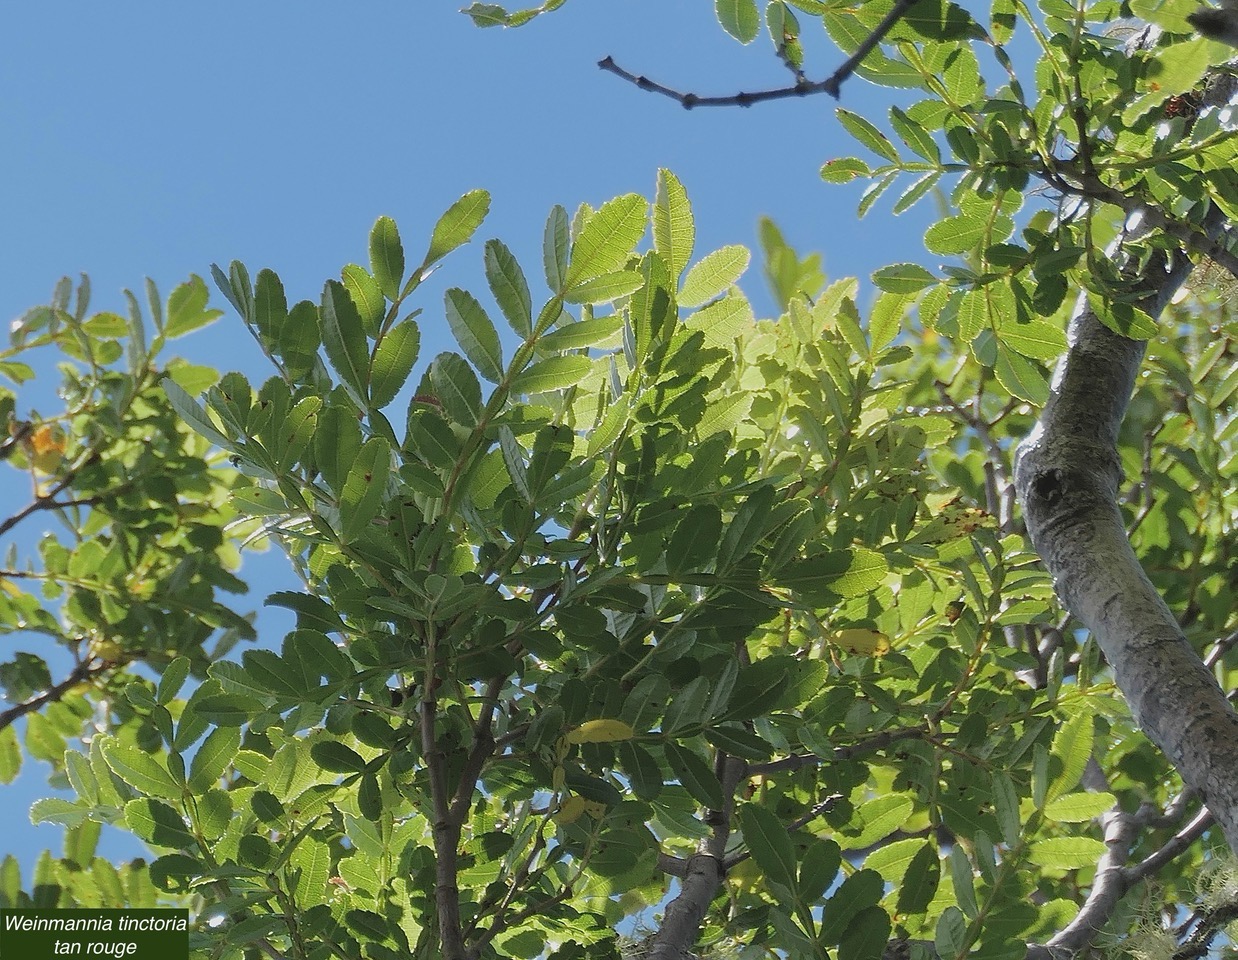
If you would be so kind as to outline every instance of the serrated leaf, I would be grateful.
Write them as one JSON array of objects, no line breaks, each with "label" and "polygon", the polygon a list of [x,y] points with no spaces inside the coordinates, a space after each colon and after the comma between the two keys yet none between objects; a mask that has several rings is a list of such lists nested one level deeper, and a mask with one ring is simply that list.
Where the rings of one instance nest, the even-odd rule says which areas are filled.
[{"label": "serrated leaf", "polygon": [[1045,817],[1052,822],[1073,823],[1086,822],[1112,810],[1117,800],[1112,794],[1105,792],[1076,792],[1063,795],[1047,803],[1044,810]]},{"label": "serrated leaf", "polygon": [[431,382],[445,411],[452,420],[470,427],[476,424],[482,410],[480,385],[473,371],[464,358],[455,353],[440,353],[431,364],[430,371]]},{"label": "serrated leaf", "polygon": [[167,804],[148,798],[138,798],[125,805],[125,823],[136,836],[155,845],[176,849],[196,847],[196,840],[177,811]]},{"label": "serrated leaf", "polygon": [[556,205],[551,209],[545,226],[543,240],[543,264],[547,284],[552,291],[561,292],[566,284],[570,237],[567,213],[562,206]]},{"label": "serrated leaf", "polygon": [[978,246],[985,238],[988,228],[986,221],[979,217],[958,214],[947,217],[933,224],[927,229],[924,239],[925,246],[930,252],[941,255],[955,255],[969,252]]},{"label": "serrated leaf", "polygon": [[830,945],[839,943],[853,918],[868,908],[879,903],[884,887],[881,875],[870,869],[862,869],[849,876],[834,892],[824,906],[818,937],[822,944]]},{"label": "serrated leaf", "polygon": [[897,151],[889,139],[869,121],[865,118],[844,108],[836,108],[836,114],[844,129],[862,145],[887,160],[897,163],[899,158]]},{"label": "serrated leaf", "polygon": [[387,216],[379,216],[371,230],[369,240],[369,253],[372,273],[385,297],[393,301],[398,298],[405,268],[405,257],[403,247],[395,221]]},{"label": "serrated leaf", "polygon": [[469,192],[454,203],[440,218],[433,230],[430,245],[422,265],[423,270],[468,241],[483,221],[489,211],[490,196],[487,191],[478,189]]},{"label": "serrated leaf", "polygon": [[576,354],[545,358],[534,363],[512,380],[510,391],[513,395],[529,395],[563,389],[580,383],[591,369],[592,363],[587,356]]},{"label": "serrated leaf", "polygon": [[360,315],[351,297],[342,283],[330,279],[324,286],[320,310],[320,322],[322,341],[329,361],[358,406],[364,406],[369,366],[369,355],[366,338]]},{"label": "serrated leaf", "polygon": [[916,181],[896,200],[892,208],[892,213],[898,215],[909,209],[929,192],[936,184],[941,176],[940,172],[935,171],[927,174]]},{"label": "serrated leaf", "polygon": [[755,0],[715,0],[715,8],[717,19],[725,31],[741,43],[748,44],[756,38],[760,27],[760,17]]},{"label": "serrated leaf", "polygon": [[916,154],[931,163],[941,164],[940,151],[931,134],[924,127],[913,120],[897,106],[892,106],[890,110],[891,124],[899,138]]},{"label": "serrated leaf", "polygon": [[514,255],[500,240],[493,239],[486,242],[484,257],[485,272],[490,289],[504,316],[513,330],[523,338],[529,337],[532,330],[531,296],[526,279]]},{"label": "serrated leaf", "polygon": [[1101,322],[1112,331],[1130,339],[1146,340],[1156,336],[1159,328],[1155,320],[1143,310],[1131,304],[1111,301],[1100,295],[1090,291],[1087,295],[1089,306]]},{"label": "serrated leaf", "polygon": [[356,773],[366,769],[366,761],[348,746],[338,741],[326,740],[313,744],[310,751],[310,756],[317,765],[328,772],[341,773]]},{"label": "serrated leaf", "polygon": [[166,310],[166,320],[163,330],[164,335],[169,339],[185,335],[210,323],[222,315],[222,311],[207,308],[209,292],[202,278],[193,273],[187,282],[176,287],[168,298]]},{"label": "serrated leaf", "polygon": [[1033,842],[1028,852],[1029,860],[1041,866],[1054,869],[1077,869],[1094,867],[1107,850],[1105,844],[1099,840],[1087,837],[1056,837]]},{"label": "serrated leaf", "polygon": [[372,360],[370,378],[370,406],[375,409],[381,409],[394,399],[407,380],[418,357],[420,341],[420,331],[415,321],[409,318],[393,327],[379,343]]},{"label": "serrated leaf", "polygon": [[238,728],[218,727],[209,734],[195,753],[191,762],[187,786],[199,796],[218,782],[224,771],[234,758],[240,745],[240,733]]},{"label": "serrated leaf", "polygon": [[103,756],[109,768],[124,782],[142,794],[178,800],[182,794],[182,788],[156,759],[136,746],[124,744],[113,738],[108,738],[103,745]]},{"label": "serrated leaf", "polygon": [[712,564],[716,554],[722,531],[721,513],[715,504],[698,504],[689,509],[677,525],[667,544],[666,553],[666,564],[668,572],[674,575],[696,570]]},{"label": "serrated leaf", "polygon": [[387,440],[382,437],[375,436],[366,441],[361,447],[344,484],[339,503],[340,511],[341,539],[346,543],[356,540],[365,530],[376,515],[382,504],[387,482],[392,471],[391,452]]},{"label": "serrated leaf", "polygon": [[462,347],[464,354],[485,379],[498,384],[503,374],[502,353],[497,331],[481,304],[469,292],[456,288],[450,288],[444,294],[446,316],[453,334]]},{"label": "serrated leaf", "polygon": [[1025,358],[999,344],[997,362],[994,367],[994,372],[999,382],[1011,395],[1042,407],[1047,402],[1049,394],[1049,386],[1042,371]]},{"label": "serrated leaf", "polygon": [[586,280],[617,271],[624,267],[636,244],[644,233],[647,202],[637,194],[627,194],[607,202],[588,218],[572,246],[570,262],[565,279],[565,288],[571,288]]},{"label": "serrated leaf", "polygon": [[792,891],[796,890],[797,864],[792,842],[786,827],[773,813],[758,805],[749,803],[741,805],[738,812],[745,843],[757,864],[768,878]]},{"label": "serrated leaf", "polygon": [[740,294],[736,293],[725,297],[698,310],[684,320],[684,325],[687,329],[703,331],[705,338],[704,343],[705,347],[719,347],[730,349],[735,339],[754,322],[754,314],[749,301]]},{"label": "serrated leaf", "polygon": [[204,408],[183,389],[176,381],[169,377],[165,377],[161,385],[173,409],[193,430],[223,450],[233,450],[233,443],[217,429]]},{"label": "serrated leaf", "polygon": [[1002,323],[997,330],[998,339],[1023,356],[1038,360],[1055,360],[1067,347],[1066,335],[1061,326],[1043,320],[1033,319],[1025,322],[1006,321]]},{"label": "serrated leaf", "polygon": [[668,268],[672,282],[676,284],[690,257],[694,246],[695,232],[693,215],[684,187],[672,172],[664,168],[659,170],[657,189],[653,208],[652,225],[654,248],[662,257]]},{"label": "serrated leaf", "polygon": [[723,797],[720,785],[711,768],[695,752],[672,741],[667,741],[663,746],[667,760],[676,778],[694,799],[710,809],[717,810],[722,809]]},{"label": "serrated leaf", "polygon": [[1060,763],[1060,771],[1050,780],[1046,794],[1046,803],[1071,791],[1079,781],[1092,754],[1094,735],[1093,715],[1089,709],[1079,711],[1064,723],[1055,734],[1050,751],[1050,758]]},{"label": "serrated leaf", "polygon": [[356,264],[347,264],[341,272],[341,279],[358,310],[366,334],[371,338],[376,337],[384,319],[386,311],[386,302],[378,281],[364,268]]},{"label": "serrated leaf", "polygon": [[634,270],[623,270],[605,274],[569,287],[563,294],[563,299],[571,303],[606,304],[637,291],[644,283],[643,277]]},{"label": "serrated leaf", "polygon": [[837,184],[848,183],[856,179],[870,176],[871,170],[863,160],[853,157],[829,159],[820,169],[820,176],[825,182]]},{"label": "serrated leaf", "polygon": [[879,269],[872,274],[872,281],[880,289],[887,292],[899,294],[913,294],[936,283],[937,279],[926,268],[914,263],[896,263]]},{"label": "serrated leaf", "polygon": [[677,300],[682,306],[693,307],[703,304],[723,293],[738,280],[749,265],[751,254],[747,247],[740,245],[728,245],[712,252],[693,265],[688,271]]}]

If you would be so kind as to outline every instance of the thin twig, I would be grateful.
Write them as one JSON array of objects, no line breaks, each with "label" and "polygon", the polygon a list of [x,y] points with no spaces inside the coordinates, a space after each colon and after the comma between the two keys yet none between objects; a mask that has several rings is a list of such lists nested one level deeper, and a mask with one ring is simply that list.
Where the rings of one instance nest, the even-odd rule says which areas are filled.
[{"label": "thin twig", "polygon": [[714,106],[731,106],[749,107],[757,103],[821,93],[825,93],[839,100],[841,84],[846,81],[914,4],[917,0],[895,0],[894,6],[845,62],[827,78],[821,81],[807,81],[801,73],[792,86],[717,96],[706,96],[676,90],[642,75],[635,74],[618,65],[610,54],[598,62],[599,69],[612,73],[646,91],[660,94],[674,100],[686,109]]}]

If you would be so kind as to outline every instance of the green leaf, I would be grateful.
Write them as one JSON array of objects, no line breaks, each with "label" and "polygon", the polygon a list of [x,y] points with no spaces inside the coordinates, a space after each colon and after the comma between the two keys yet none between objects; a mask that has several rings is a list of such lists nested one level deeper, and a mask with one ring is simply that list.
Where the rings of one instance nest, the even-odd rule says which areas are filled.
[{"label": "green leaf", "polygon": [[751,393],[744,392],[735,392],[720,399],[711,401],[707,406],[704,414],[695,427],[698,438],[704,440],[717,433],[733,431],[736,427],[747,415],[754,399]]},{"label": "green leaf", "polygon": [[365,333],[359,312],[343,284],[330,279],[324,286],[320,311],[321,336],[329,361],[358,406],[364,406],[369,366],[369,355]]},{"label": "green leaf", "polygon": [[657,189],[653,209],[653,232],[654,248],[662,257],[667,266],[673,283],[677,283],[690,258],[694,246],[695,232],[693,215],[684,187],[672,172],[664,168],[659,170]]},{"label": "green leaf", "polygon": [[485,272],[490,289],[504,316],[513,330],[522,338],[528,338],[532,331],[531,296],[526,279],[515,257],[501,241],[493,239],[486,242],[484,257]]},{"label": "green leaf", "polygon": [[171,702],[179,691],[190,672],[190,660],[182,655],[172,659],[164,669],[158,681],[156,699],[159,704],[165,705]]},{"label": "green leaf", "polygon": [[1040,369],[1023,357],[999,344],[997,362],[994,368],[994,372],[999,382],[1011,395],[1042,407],[1048,401],[1049,387],[1044,374]]},{"label": "green leaf", "polygon": [[892,106],[890,110],[891,124],[899,137],[913,152],[931,163],[941,164],[940,151],[932,136],[924,127],[913,120],[897,106]]},{"label": "green leaf", "polygon": [[371,230],[369,240],[369,250],[371,271],[383,294],[388,300],[395,301],[398,297],[405,267],[405,257],[403,247],[395,221],[387,216],[379,216]]},{"label": "green leaf", "polygon": [[490,197],[488,191],[477,189],[466,194],[453,204],[442,216],[433,229],[430,245],[422,265],[422,271],[468,241],[481,224],[489,211]]},{"label": "green leaf", "polygon": [[[996,44],[1000,45],[1008,43],[1013,36],[1017,15],[1017,10],[1014,0],[994,0],[990,10],[991,19],[990,34]],[[1133,2],[1132,9],[1134,15],[1146,20],[1146,16],[1136,11]],[[1187,0],[1187,2],[1194,4],[1194,0]]]},{"label": "green leaf", "polygon": [[15,726],[10,724],[0,730],[0,784],[6,785],[12,783],[16,778],[21,769],[23,756]]},{"label": "green leaf", "polygon": [[183,387],[169,376],[162,380],[161,385],[173,409],[194,431],[222,449],[227,450],[233,449],[233,443],[219,431],[202,406],[185,391]]},{"label": "green leaf", "polygon": [[218,727],[209,734],[195,753],[191,762],[188,783],[190,789],[196,794],[200,795],[218,782],[224,771],[234,758],[240,745],[240,731],[234,727]]},{"label": "green leaf", "polygon": [[943,912],[936,925],[934,949],[941,960],[953,960],[964,955],[967,945],[967,922],[962,912],[955,906],[949,906]]},{"label": "green leaf", "polygon": [[210,323],[223,314],[221,310],[207,309],[209,292],[202,278],[194,274],[188,281],[175,288],[168,299],[166,311],[166,322],[163,333],[169,339],[185,335]]},{"label": "green leaf", "polygon": [[1062,725],[1054,736],[1050,752],[1050,759],[1060,763],[1060,771],[1050,780],[1046,794],[1046,801],[1051,801],[1070,792],[1078,783],[1092,754],[1094,739],[1093,715],[1089,709],[1081,709]]},{"label": "green leaf", "polygon": [[843,127],[861,144],[880,156],[894,163],[898,162],[898,154],[890,140],[865,118],[844,108],[836,108],[836,114]]},{"label": "green leaf", "polygon": [[618,744],[617,753],[622,770],[631,784],[633,792],[640,800],[651,801],[659,795],[663,786],[662,773],[656,760],[646,748],[638,743],[630,741]]},{"label": "green leaf", "polygon": [[841,853],[837,843],[830,839],[815,838],[806,849],[799,866],[798,895],[805,903],[815,903],[820,901],[836,879],[841,862]]},{"label": "green leaf", "polygon": [[667,760],[676,778],[692,797],[709,809],[721,810],[724,802],[720,785],[712,770],[706,762],[692,750],[672,741],[666,741],[663,746]]},{"label": "green leaf", "polygon": [[681,305],[691,307],[701,305],[723,293],[734,284],[748,267],[751,254],[747,247],[740,245],[728,245],[712,252],[691,267],[688,271],[677,299]]},{"label": "green leaf", "polygon": [[840,941],[837,956],[838,960],[880,960],[890,940],[891,924],[889,916],[881,907],[875,905],[866,908],[853,917]]},{"label": "green leaf", "polygon": [[462,449],[460,441],[447,423],[435,411],[423,408],[415,411],[408,419],[408,435],[406,446],[426,462],[429,466],[442,470],[448,470],[453,467]]},{"label": "green leaf", "polygon": [[938,279],[925,268],[916,263],[896,263],[879,269],[872,274],[872,281],[880,289],[887,292],[899,294],[913,294],[936,283]]},{"label": "green leaf", "polygon": [[988,230],[988,224],[980,217],[959,214],[946,217],[931,225],[927,230],[924,238],[925,246],[930,252],[941,255],[965,254],[976,248],[984,239]]},{"label": "green leaf", "polygon": [[868,164],[858,158],[852,157],[845,157],[832,159],[825,162],[820,169],[820,177],[827,183],[839,184],[848,183],[856,179],[869,177],[872,172]]},{"label": "green leaf", "polygon": [[174,849],[195,848],[197,842],[179,813],[167,804],[147,798],[139,798],[126,804],[124,813],[126,825],[140,838],[155,845]]},{"label": "green leaf", "polygon": [[366,441],[361,448],[349,472],[340,496],[340,512],[341,538],[346,544],[359,538],[373,520],[382,504],[387,482],[392,472],[391,451],[385,438],[375,436]]},{"label": "green leaf", "polygon": [[949,860],[955,897],[960,907],[969,919],[976,919],[979,914],[974,885],[974,871],[966,852],[960,845],[954,845],[951,850]]},{"label": "green leaf", "polygon": [[645,279],[634,270],[620,270],[587,280],[568,288],[563,295],[564,300],[571,303],[605,304],[630,294],[641,288]]},{"label": "green leaf", "polygon": [[792,891],[796,890],[797,863],[791,838],[786,827],[772,812],[757,804],[745,803],[738,810],[744,841],[753,858],[766,877]]},{"label": "green leaf", "polygon": [[264,703],[254,697],[236,693],[207,695],[196,702],[196,710],[202,718],[219,726],[238,727],[248,722],[264,709]]},{"label": "green leaf", "polygon": [[598,317],[568,323],[539,340],[537,344],[538,351],[543,354],[552,354],[599,346],[615,338],[623,326],[624,321],[620,312],[609,316]]},{"label": "green leaf", "polygon": [[[569,268],[564,279],[566,288],[574,287],[586,280],[617,271],[624,267],[636,244],[644,233],[647,202],[637,194],[627,194],[607,202],[589,217],[573,243]],[[560,289],[552,284],[552,289]]]},{"label": "green leaf", "polygon": [[902,915],[923,914],[935,895],[939,885],[941,872],[939,858],[935,847],[930,843],[923,843],[909,865],[898,886],[897,912]]},{"label": "green leaf", "polygon": [[103,754],[108,767],[124,782],[142,794],[178,800],[182,794],[182,788],[156,759],[136,746],[125,744],[110,736],[103,744]]},{"label": "green leaf", "polygon": [[523,396],[560,390],[579,384],[592,368],[592,361],[586,356],[578,354],[551,357],[535,362],[512,380],[510,391],[514,396]]},{"label": "green leaf", "polygon": [[722,530],[722,516],[716,504],[698,504],[687,511],[678,524],[667,545],[666,562],[668,572],[673,575],[699,570],[711,565],[717,554],[718,545]]},{"label": "green leaf", "polygon": [[314,762],[325,771],[336,773],[355,773],[365,771],[366,761],[353,750],[339,741],[327,740],[315,743],[311,748],[310,755]]},{"label": "green leaf", "polygon": [[464,359],[455,353],[440,353],[430,365],[430,379],[444,410],[452,420],[470,427],[477,423],[482,409],[480,385],[472,369]]},{"label": "green leaf", "polygon": [[385,317],[386,303],[378,282],[365,268],[355,264],[348,264],[341,271],[343,283],[358,310],[366,334],[371,338],[377,337]]},{"label": "green leaf", "polygon": [[1028,852],[1029,859],[1038,865],[1053,869],[1077,869],[1094,867],[1108,849],[1103,842],[1089,837],[1055,837],[1034,842]]},{"label": "green leaf", "polygon": [[690,330],[701,330],[705,336],[704,346],[731,349],[734,340],[753,324],[755,318],[750,303],[739,292],[725,297],[698,310],[684,320],[684,326]]},{"label": "green leaf", "polygon": [[716,17],[725,31],[741,43],[748,44],[756,38],[760,27],[760,17],[755,0],[715,0]]},{"label": "green leaf", "polygon": [[853,918],[868,908],[877,904],[883,894],[883,882],[880,874],[870,869],[862,869],[847,877],[824,905],[818,937],[822,944],[836,944],[840,942]]},{"label": "green leaf", "polygon": [[466,291],[452,287],[445,292],[445,309],[450,328],[463,350],[465,355],[483,377],[496,383],[502,378],[503,368],[501,349],[497,331],[481,304]]},{"label": "green leaf", "polygon": [[1112,810],[1116,804],[1115,796],[1106,792],[1077,792],[1063,795],[1047,803],[1044,810],[1045,818],[1053,822],[1081,823],[1094,819]]},{"label": "green leaf", "polygon": [[1029,321],[1019,322],[1011,320],[1002,322],[997,331],[998,339],[1023,356],[1038,360],[1054,360],[1066,349],[1067,343],[1065,333],[1060,325],[1041,320],[1034,319]]},{"label": "green leaf", "polygon": [[1101,322],[1112,331],[1130,339],[1147,340],[1156,336],[1159,328],[1155,320],[1146,312],[1131,304],[1112,301],[1099,294],[1089,291],[1087,295],[1089,306]]},{"label": "green leaf", "polygon": [[568,219],[566,212],[562,206],[556,205],[551,209],[545,226],[543,242],[543,263],[546,280],[550,290],[559,293],[565,288],[567,277],[568,254],[570,239]]},{"label": "green leaf", "polygon": [[418,357],[420,341],[420,331],[415,321],[410,318],[398,324],[390,330],[378,345],[371,364],[370,381],[370,406],[380,410],[393,400],[407,380]]}]

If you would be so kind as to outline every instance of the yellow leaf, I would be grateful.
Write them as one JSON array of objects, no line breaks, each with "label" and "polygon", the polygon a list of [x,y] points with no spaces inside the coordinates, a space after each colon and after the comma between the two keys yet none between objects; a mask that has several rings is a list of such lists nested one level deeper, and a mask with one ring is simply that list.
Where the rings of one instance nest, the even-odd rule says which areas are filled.
[{"label": "yellow leaf", "polygon": [[635,734],[633,728],[622,721],[611,719],[596,719],[587,721],[567,734],[566,740],[571,744],[594,743],[603,743],[630,740]]},{"label": "yellow leaf", "polygon": [[586,811],[587,802],[583,797],[573,796],[563,802],[558,811],[551,816],[555,822],[561,825],[573,823]]},{"label": "yellow leaf", "polygon": [[888,637],[884,634],[873,630],[856,628],[849,628],[837,632],[832,641],[838,646],[850,652],[862,655],[879,657],[884,655],[890,651],[891,647]]},{"label": "yellow leaf", "polygon": [[40,472],[49,474],[54,473],[62,461],[67,444],[64,432],[57,424],[43,424],[34,431],[30,439],[31,454],[30,459],[32,466]]}]

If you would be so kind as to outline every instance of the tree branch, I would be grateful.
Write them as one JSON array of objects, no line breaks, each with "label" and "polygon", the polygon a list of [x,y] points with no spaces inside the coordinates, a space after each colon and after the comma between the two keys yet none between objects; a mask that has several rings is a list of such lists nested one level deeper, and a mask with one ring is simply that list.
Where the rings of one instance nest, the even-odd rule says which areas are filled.
[{"label": "tree branch", "polygon": [[[1117,446],[1118,432],[1146,347],[1106,328],[1081,296],[1068,336],[1069,348],[1055,373],[1051,395],[1034,431],[1017,449],[1015,476],[1031,539],[1049,570],[1064,606],[1093,632],[1139,725],[1174,765],[1187,785],[1199,791],[1221,826],[1232,849],[1238,850],[1238,740],[1238,718],[1213,676],[1181,632],[1175,618],[1142,569],[1129,542],[1117,500],[1122,474]],[[1147,292],[1138,305],[1154,318],[1160,315],[1193,266],[1183,250],[1174,255],[1157,254],[1141,271]],[[1205,230],[1217,231],[1227,222],[1215,207],[1205,220]],[[1138,265],[1128,259],[1125,271],[1131,275]]]},{"label": "tree branch", "polygon": [[710,812],[706,819],[712,823],[711,835],[698,843],[697,852],[687,860],[678,895],[667,904],[662,924],[650,943],[647,960],[681,960],[700,933],[700,927],[710,904],[718,892],[724,873],[723,858],[735,807],[734,797],[739,784],[747,775],[747,763],[729,756],[721,756],[721,774],[719,778],[725,800],[724,809]]},{"label": "tree branch", "polygon": [[793,85],[751,92],[740,92],[732,95],[706,96],[676,90],[642,75],[634,74],[620,66],[608,55],[598,62],[598,68],[612,73],[646,91],[660,94],[674,100],[686,109],[715,106],[733,106],[748,107],[761,102],[825,93],[837,100],[840,95],[841,84],[846,81],[914,4],[917,0],[895,0],[893,7],[846,61],[827,78],[820,81],[808,81],[799,75]]}]

